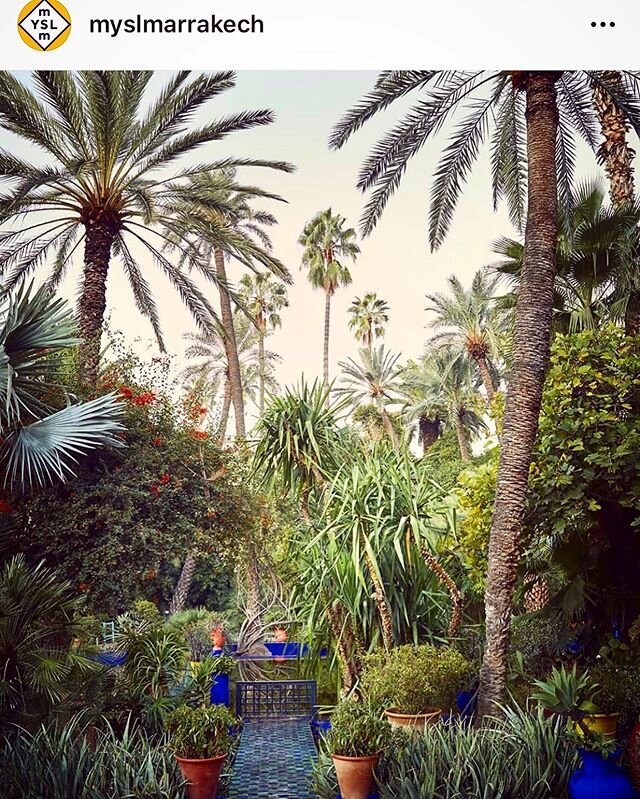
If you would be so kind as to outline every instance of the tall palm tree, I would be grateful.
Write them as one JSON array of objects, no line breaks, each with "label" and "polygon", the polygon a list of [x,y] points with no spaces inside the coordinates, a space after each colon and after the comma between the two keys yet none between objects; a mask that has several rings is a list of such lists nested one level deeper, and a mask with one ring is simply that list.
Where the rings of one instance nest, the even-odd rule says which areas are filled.
[{"label": "tall palm tree", "polygon": [[238,185],[235,170],[225,169],[198,175],[189,179],[186,192],[174,208],[176,220],[166,235],[172,247],[179,247],[185,242],[199,252],[199,256],[209,265],[213,261],[216,282],[219,290],[223,341],[229,366],[231,400],[234,408],[236,435],[243,438],[246,434],[244,397],[233,306],[243,302],[228,281],[226,269],[226,259],[233,258],[251,271],[257,273],[258,265],[264,266],[281,280],[291,282],[289,272],[280,261],[273,256],[271,240],[264,228],[276,224],[276,219],[270,213],[253,209],[251,202],[256,198],[281,199],[277,196],[255,187]]},{"label": "tall palm tree", "polygon": [[[603,86],[596,86],[594,90],[594,101],[603,140],[598,149],[598,160],[604,165],[609,181],[609,192],[613,209],[620,210],[634,203],[635,193],[633,161],[635,154],[628,141],[628,135],[630,127],[626,116]],[[638,278],[637,245],[634,254],[635,263],[625,272],[626,294],[628,295],[625,310],[625,330],[628,336],[640,334],[640,282]],[[619,88],[623,81],[622,73],[615,71],[608,71],[603,74],[609,82]]]},{"label": "tall palm tree", "polygon": [[299,244],[303,247],[302,266],[307,269],[308,279],[313,287],[323,289],[325,294],[324,340],[323,359],[323,376],[325,388],[329,386],[329,352],[331,299],[338,287],[349,285],[352,281],[351,275],[345,261],[350,259],[353,263],[361,250],[356,242],[356,233],[354,229],[344,227],[346,219],[338,214],[333,214],[330,208],[317,214],[305,227],[299,239]]},{"label": "tall palm tree", "polygon": [[403,415],[411,425],[418,421],[419,429],[423,419],[437,421],[438,427],[454,429],[456,433],[461,459],[468,462],[471,458],[470,440],[486,429],[477,393],[477,382],[472,365],[468,360],[460,358],[455,350],[441,348],[427,353],[417,361],[410,361],[403,369],[401,375],[401,389],[405,397]]},{"label": "tall palm tree", "polygon": [[451,224],[458,198],[484,141],[490,137],[494,203],[505,198],[513,222],[525,232],[525,254],[521,285],[515,317],[514,352],[506,401],[496,497],[490,539],[485,599],[486,639],[478,707],[481,716],[494,712],[504,698],[511,613],[517,573],[518,547],[526,498],[531,456],[536,431],[550,343],[559,205],[561,214],[571,213],[575,131],[595,149],[597,124],[592,102],[593,88],[602,86],[637,131],[640,127],[640,109],[637,98],[636,73],[622,73],[619,86],[598,72],[473,72],[393,71],[381,73],[372,91],[342,118],[331,138],[331,145],[338,149],[373,116],[414,91],[420,98],[402,120],[375,147],[362,168],[358,186],[363,190],[373,189],[362,223],[364,235],[372,230],[399,183],[410,159],[449,122],[450,137],[436,170],[431,194],[430,239],[432,248],[441,245]]},{"label": "tall palm tree", "polygon": [[359,350],[360,364],[352,359],[339,362],[343,375],[336,393],[347,398],[353,407],[358,407],[365,403],[373,405],[379,414],[386,432],[394,447],[398,447],[400,442],[387,409],[388,405],[399,401],[399,387],[397,379],[400,372],[398,365],[399,355],[395,355],[385,350],[384,345],[374,349],[366,347]]},{"label": "tall palm tree", "polygon": [[0,470],[0,484],[15,486],[24,490],[73,476],[73,468],[79,457],[99,447],[123,445],[117,435],[124,429],[119,420],[122,414],[122,406],[113,395],[105,395],[83,403],[78,401],[60,384],[62,368],[60,355],[78,344],[75,322],[64,301],[55,298],[45,286],[35,291],[22,284],[11,296],[5,292],[0,296]]},{"label": "tall palm tree", "polygon": [[436,330],[445,329],[432,340],[456,347],[470,358],[478,369],[489,403],[493,400],[499,379],[495,368],[498,355],[502,330],[499,312],[495,303],[495,294],[498,278],[489,276],[485,270],[478,270],[474,276],[470,289],[466,291],[457,277],[452,276],[448,279],[450,295],[439,293],[427,295],[428,304],[426,310],[437,314],[430,325]]},{"label": "tall palm tree", "polygon": [[[33,89],[8,72],[0,72],[0,127],[45,151],[49,164],[41,166],[5,149],[0,155],[0,175],[12,183],[0,197],[0,222],[11,224],[0,235],[4,247],[0,257],[0,269],[8,289],[49,259],[48,285],[54,289],[65,276],[79,247],[84,248],[84,267],[79,296],[79,328],[83,340],[81,358],[87,383],[94,386],[97,374],[108,277],[113,255],[119,259],[129,280],[137,308],[149,320],[162,347],[159,312],[142,265],[129,247],[138,246],[171,282],[201,328],[211,328],[216,315],[207,298],[190,277],[162,253],[163,228],[172,228],[172,202],[183,194],[188,177],[222,167],[257,165],[290,171],[290,165],[274,161],[229,158],[171,169],[176,160],[236,132],[273,122],[271,110],[243,111],[195,127],[189,124],[196,111],[235,84],[235,74],[229,71],[192,76],[186,70],[173,75],[154,98],[148,91],[153,72],[105,71],[39,71],[32,74]],[[183,253],[206,279],[214,280],[214,273],[185,246]],[[28,223],[16,230],[15,223],[25,218]]]},{"label": "tall palm tree", "polygon": [[245,274],[240,281],[240,295],[246,308],[255,323],[258,332],[259,394],[258,406],[261,414],[264,410],[266,372],[265,353],[265,339],[270,332],[283,324],[279,311],[288,305],[286,288],[279,282],[274,281],[269,274],[265,273]]},{"label": "tall palm tree", "polygon": [[[227,352],[224,342],[224,333],[187,333],[183,336],[189,343],[185,351],[185,358],[192,361],[182,370],[182,377],[187,382],[197,382],[202,388],[205,396],[211,397],[214,401],[219,398],[222,391],[220,418],[218,424],[218,436],[225,438],[231,405],[230,371]],[[266,350],[260,351],[258,334],[253,324],[240,312],[236,312],[233,325],[237,335],[237,348],[240,366],[241,382],[244,398],[254,401],[262,388],[266,387],[270,391],[276,391],[275,365],[280,359],[276,353]]]},{"label": "tall palm tree", "polygon": [[376,292],[368,292],[361,298],[356,297],[348,310],[350,315],[349,328],[354,331],[356,338],[362,342],[363,346],[371,349],[375,338],[380,338],[384,336],[385,326],[389,319],[389,307],[386,301],[377,297]]}]

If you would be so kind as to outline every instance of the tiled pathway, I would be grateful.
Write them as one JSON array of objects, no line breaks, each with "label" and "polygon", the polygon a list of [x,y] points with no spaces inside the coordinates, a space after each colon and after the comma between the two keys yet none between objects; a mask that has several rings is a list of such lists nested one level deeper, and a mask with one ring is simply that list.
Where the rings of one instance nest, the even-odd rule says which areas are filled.
[{"label": "tiled pathway", "polygon": [[226,799],[315,799],[311,787],[311,773],[316,757],[316,750],[308,720],[273,719],[247,722],[244,727]]}]

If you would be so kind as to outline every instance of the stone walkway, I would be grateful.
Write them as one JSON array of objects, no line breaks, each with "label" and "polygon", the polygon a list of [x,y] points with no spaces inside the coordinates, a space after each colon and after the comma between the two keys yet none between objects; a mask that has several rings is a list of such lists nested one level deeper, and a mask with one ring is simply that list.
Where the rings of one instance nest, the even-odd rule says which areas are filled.
[{"label": "stone walkway", "polygon": [[226,799],[315,799],[311,787],[311,774],[316,758],[316,749],[307,719],[267,719],[245,723]]}]

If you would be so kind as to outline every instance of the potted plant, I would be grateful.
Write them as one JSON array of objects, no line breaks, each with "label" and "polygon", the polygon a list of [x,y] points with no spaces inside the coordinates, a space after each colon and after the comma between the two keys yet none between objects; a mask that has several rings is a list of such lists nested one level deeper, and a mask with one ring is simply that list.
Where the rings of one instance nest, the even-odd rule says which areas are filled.
[{"label": "potted plant", "polygon": [[361,682],[362,688],[371,701],[384,707],[387,718],[392,725],[424,730],[427,724],[436,722],[443,714],[455,710],[457,696],[467,685],[472,672],[472,665],[459,651],[447,646],[437,647],[430,645],[404,645],[387,652],[376,652],[366,657]]},{"label": "potted plant", "polygon": [[222,623],[219,622],[212,627],[210,634],[210,638],[212,646],[214,651],[223,651],[225,644],[225,637]]},{"label": "potted plant", "polygon": [[331,729],[325,740],[334,765],[342,799],[368,799],[374,782],[374,771],[381,751],[389,744],[390,728],[388,723],[368,705],[350,700],[346,700],[338,705],[332,716]]},{"label": "potted plant", "polygon": [[215,655],[210,659],[212,662],[212,671],[213,681],[211,687],[210,698],[211,704],[220,704],[230,707],[230,676],[235,669],[236,665],[234,658],[226,655]]},{"label": "potted plant", "polygon": [[167,715],[166,728],[169,734],[169,745],[175,756],[181,771],[187,782],[187,791],[189,799],[215,799],[223,765],[229,749],[229,728],[236,724],[236,720],[225,706],[218,705],[194,708],[184,705]]},{"label": "potted plant", "polygon": [[544,681],[534,681],[533,685],[538,689],[531,696],[544,710],[563,716],[568,721],[566,734],[575,745],[583,763],[572,775],[569,782],[569,792],[571,799],[596,799],[601,796],[610,799],[632,799],[635,795],[631,782],[618,763],[621,752],[615,739],[611,733],[604,734],[594,729],[591,719],[598,714],[598,709],[593,700],[599,689],[586,672],[579,674],[575,665],[568,672],[562,664],[560,669],[554,667],[548,679]]}]

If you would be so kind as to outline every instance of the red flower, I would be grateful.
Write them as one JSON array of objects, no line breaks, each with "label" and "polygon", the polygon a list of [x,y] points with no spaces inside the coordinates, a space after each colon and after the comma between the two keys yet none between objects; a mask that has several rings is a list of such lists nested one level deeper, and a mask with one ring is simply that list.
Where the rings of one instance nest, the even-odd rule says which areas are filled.
[{"label": "red flower", "polygon": [[202,406],[199,409],[199,413],[202,415],[206,414],[208,411],[208,409],[206,407]]},{"label": "red flower", "polygon": [[2,500],[0,500],[0,513],[7,513],[11,512],[12,508],[6,501]]},{"label": "red flower", "polygon": [[156,446],[161,446],[163,443],[163,439],[158,437],[153,440],[153,444]]},{"label": "red flower", "polygon": [[161,477],[159,481],[161,485],[166,485],[170,480],[170,476],[168,473],[164,473]]},{"label": "red flower", "polygon": [[90,590],[91,586],[91,584],[86,582],[80,582],[79,585],[79,589],[82,591],[86,591]]},{"label": "red flower", "polygon": [[148,391],[149,392],[144,392],[134,399],[134,404],[138,406],[145,406],[151,404],[156,398],[156,394],[152,392]]},{"label": "red flower", "polygon": [[121,386],[119,390],[121,395],[125,398],[128,399],[132,399],[133,397],[133,393],[132,389],[126,386]]},{"label": "red flower", "polygon": [[209,434],[205,431],[196,430],[192,430],[191,434],[194,439],[201,440],[205,440],[209,438]]},{"label": "red flower", "polygon": [[158,486],[157,485],[153,485],[150,487],[150,491],[154,494],[158,495],[160,492],[160,490]]}]

